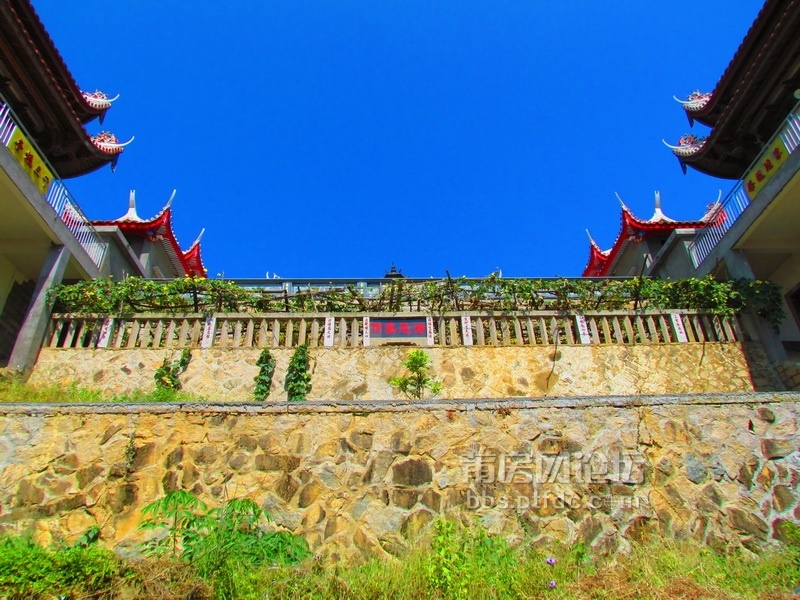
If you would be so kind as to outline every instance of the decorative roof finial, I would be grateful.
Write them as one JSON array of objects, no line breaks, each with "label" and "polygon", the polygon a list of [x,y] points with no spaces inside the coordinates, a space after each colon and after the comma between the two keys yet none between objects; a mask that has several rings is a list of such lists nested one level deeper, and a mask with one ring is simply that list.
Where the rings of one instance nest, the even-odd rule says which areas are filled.
[{"label": "decorative roof finial", "polygon": [[620,196],[616,191],[615,195],[623,211],[626,212],[630,213],[630,210],[623,201]]},{"label": "decorative roof finial", "polygon": [[140,222],[144,221],[139,217],[137,212],[136,205],[135,190],[130,190],[129,195],[129,205],[127,213],[120,218],[119,221]]},{"label": "decorative roof finial", "polygon": [[190,248],[195,246],[199,244],[205,232],[205,228],[202,228],[201,231],[195,240],[191,245]]},{"label": "decorative roof finial", "polygon": [[674,220],[668,217],[662,212],[661,205],[661,200],[660,191],[655,191],[654,211],[653,215],[649,221],[652,222],[675,222]]}]

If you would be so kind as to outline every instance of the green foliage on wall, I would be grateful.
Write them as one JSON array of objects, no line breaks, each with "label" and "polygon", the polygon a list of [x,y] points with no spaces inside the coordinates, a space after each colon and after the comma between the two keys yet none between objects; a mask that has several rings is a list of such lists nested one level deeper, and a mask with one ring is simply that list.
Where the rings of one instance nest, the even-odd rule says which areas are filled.
[{"label": "green foliage on wall", "polygon": [[384,286],[379,295],[367,298],[352,287],[320,290],[311,288],[291,295],[264,290],[245,289],[227,281],[188,277],[165,282],[129,277],[124,280],[98,279],[54,287],[52,293],[56,303],[56,312],[115,314],[142,312],[347,312],[414,311],[431,313],[449,311],[613,310],[618,309],[705,309],[720,315],[731,315],[752,307],[776,327],[784,318],[780,287],[768,281],[754,280],[718,281],[714,278],[673,280],[635,278],[623,280],[555,279],[550,280],[508,279],[492,276],[482,279],[452,278],[419,282],[393,281]]},{"label": "green foliage on wall", "polygon": [[306,395],[311,391],[311,376],[309,372],[309,361],[308,346],[304,344],[297,347],[293,354],[288,366],[285,382],[285,387],[289,401],[302,401],[306,399]]},{"label": "green foliage on wall", "polygon": [[259,372],[254,379],[255,383],[254,398],[257,401],[263,401],[267,399],[269,395],[273,377],[276,366],[276,362],[268,349],[264,349],[260,354],[255,364],[259,367]]},{"label": "green foliage on wall", "polygon": [[177,360],[171,362],[170,358],[165,357],[161,365],[155,372],[154,377],[155,383],[157,388],[166,390],[177,391],[181,389],[181,385],[179,375],[185,371],[191,359],[191,350],[185,347],[181,352]]}]

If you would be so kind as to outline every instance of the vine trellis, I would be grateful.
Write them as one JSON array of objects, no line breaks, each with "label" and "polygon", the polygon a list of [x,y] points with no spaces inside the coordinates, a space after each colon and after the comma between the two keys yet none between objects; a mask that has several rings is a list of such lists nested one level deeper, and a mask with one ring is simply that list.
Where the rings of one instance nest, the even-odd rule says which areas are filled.
[{"label": "vine trellis", "polygon": [[392,280],[386,283],[375,294],[363,294],[353,285],[320,289],[311,287],[293,292],[246,288],[229,281],[189,277],[167,281],[157,281],[131,277],[121,280],[97,279],[56,286],[52,292],[56,312],[83,314],[115,314],[157,312],[177,313],[310,312],[324,313],[365,312],[422,312],[432,314],[454,311],[534,311],[538,310],[585,311],[628,309],[703,309],[722,316],[731,316],[751,307],[777,328],[784,316],[780,287],[768,281],[744,280],[719,281],[713,278],[670,280],[635,278],[623,280],[567,279],[508,279],[491,276],[483,279],[451,278],[421,281]]}]

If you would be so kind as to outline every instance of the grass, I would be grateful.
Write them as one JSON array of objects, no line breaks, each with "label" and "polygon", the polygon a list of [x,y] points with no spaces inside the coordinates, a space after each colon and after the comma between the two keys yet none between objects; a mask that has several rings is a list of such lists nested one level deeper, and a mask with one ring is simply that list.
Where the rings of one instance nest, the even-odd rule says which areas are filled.
[{"label": "grass", "polygon": [[[793,544],[758,555],[736,553],[718,554],[693,542],[658,538],[634,547],[631,553],[610,559],[591,557],[582,546],[555,546],[543,551],[528,540],[512,548],[503,539],[491,537],[478,528],[465,529],[439,521],[432,539],[401,559],[373,560],[360,566],[339,563],[327,566],[311,558],[296,566],[275,566],[232,570],[223,589],[215,586],[216,579],[202,578],[192,562],[159,558],[130,562],[117,558],[109,552],[68,549],[45,551],[31,546],[29,542],[0,540],[0,597],[15,598],[154,598],[192,598],[196,600],[317,599],[365,600],[383,598],[395,600],[523,599],[626,600],[734,600],[738,599],[791,600],[793,591],[800,583],[800,546]],[[25,579],[25,568],[29,569],[31,579]]]},{"label": "grass", "polygon": [[145,392],[138,390],[128,394],[112,394],[71,384],[66,386],[35,386],[25,381],[24,377],[14,372],[0,372],[0,403],[63,403],[108,402],[142,403],[155,402],[186,402],[201,401],[199,397],[186,392],[159,388],[149,392]]}]

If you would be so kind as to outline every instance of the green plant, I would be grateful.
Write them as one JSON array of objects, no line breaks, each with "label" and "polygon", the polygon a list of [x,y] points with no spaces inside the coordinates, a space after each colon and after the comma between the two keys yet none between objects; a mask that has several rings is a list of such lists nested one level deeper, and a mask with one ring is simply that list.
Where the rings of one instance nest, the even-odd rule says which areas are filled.
[{"label": "green plant", "polygon": [[311,376],[309,372],[309,362],[308,345],[303,344],[297,347],[290,360],[287,370],[285,385],[289,401],[304,401],[311,388]]},{"label": "green plant", "polygon": [[191,359],[191,350],[188,348],[184,348],[176,361],[170,363],[170,358],[165,357],[160,367],[155,371],[154,378],[156,386],[160,389],[176,391],[181,389],[181,384],[178,376],[185,371]]},{"label": "green plant", "polygon": [[264,349],[260,354],[255,364],[259,367],[259,372],[254,379],[255,383],[254,398],[257,401],[265,401],[269,395],[276,364],[275,360],[268,349]]},{"label": "green plant", "polygon": [[107,597],[112,586],[122,573],[121,566],[112,552],[91,545],[57,549],[50,551],[40,547],[27,537],[1,537],[0,542],[0,597],[12,599],[51,598],[60,596],[64,598],[89,597]]},{"label": "green plant", "polygon": [[178,490],[169,493],[163,498],[144,507],[142,513],[149,517],[139,526],[144,529],[155,530],[165,534],[146,543],[145,551],[149,553],[168,554],[189,564],[198,575],[211,583],[217,598],[231,599],[243,596],[244,589],[251,588],[250,573],[263,565],[291,565],[311,556],[304,538],[280,531],[267,531],[264,526],[270,519],[269,515],[250,499],[231,499],[221,508],[208,510],[206,506],[189,492]]},{"label": "green plant", "polygon": [[402,364],[409,371],[409,375],[394,377],[389,382],[393,387],[397,387],[404,394],[408,397],[414,399],[421,399],[426,390],[430,390],[431,396],[437,396],[442,390],[442,383],[431,379],[428,374],[428,370],[430,366],[431,362],[429,355],[420,349],[409,352]]},{"label": "green plant", "polygon": [[206,505],[192,494],[183,490],[174,490],[164,497],[145,506],[142,510],[142,515],[147,517],[140,524],[140,529],[166,532],[164,536],[156,536],[144,544],[143,549],[146,553],[160,555],[167,554],[173,557],[180,557],[187,545],[191,546],[192,541],[205,526],[205,513],[207,509]]}]

